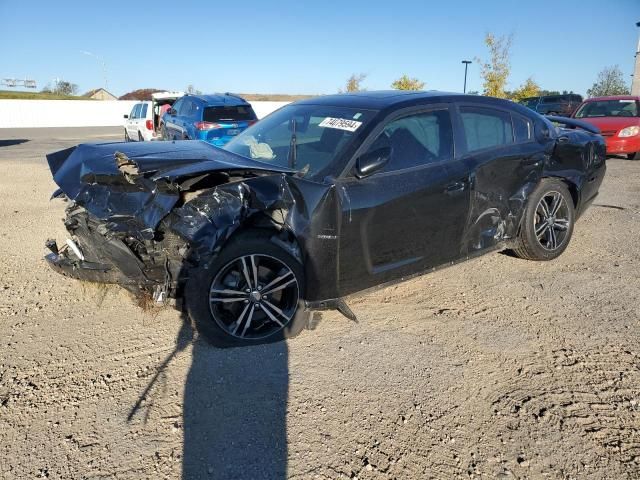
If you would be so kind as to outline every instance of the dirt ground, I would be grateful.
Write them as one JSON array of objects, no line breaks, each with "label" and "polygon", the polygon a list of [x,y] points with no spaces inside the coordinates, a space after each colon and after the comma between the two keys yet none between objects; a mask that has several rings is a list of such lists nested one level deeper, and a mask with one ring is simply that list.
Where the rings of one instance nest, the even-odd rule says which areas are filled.
[{"label": "dirt ground", "polygon": [[51,129],[36,131],[0,131],[0,477],[24,479],[292,478],[296,479],[375,478],[640,478],[640,162],[612,159],[598,200],[577,224],[570,247],[558,260],[546,263],[527,262],[501,254],[490,255],[349,301],[360,322],[355,324],[334,313],[324,313],[318,326],[286,344],[219,351],[198,340],[176,310],[169,308],[157,314],[143,313],[120,289],[91,287],[56,275],[42,261],[44,240],[53,236],[64,241],[62,202],[48,200],[55,188],[42,155],[87,139],[116,139],[117,129]]}]

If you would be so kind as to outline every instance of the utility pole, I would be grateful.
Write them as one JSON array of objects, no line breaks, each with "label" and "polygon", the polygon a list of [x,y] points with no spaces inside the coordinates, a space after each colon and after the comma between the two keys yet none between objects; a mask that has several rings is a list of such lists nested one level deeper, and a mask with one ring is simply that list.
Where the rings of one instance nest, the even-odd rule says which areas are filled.
[{"label": "utility pole", "polygon": [[[638,42],[636,49],[635,58],[635,65],[633,77],[631,90],[631,94],[640,96],[640,34]],[[635,26],[640,27],[640,22],[637,22]]]},{"label": "utility pole", "polygon": [[104,89],[107,90],[108,89],[107,68],[106,64],[103,58],[91,52],[87,51],[82,51],[81,53],[94,58],[101,64],[103,72],[104,85]]},{"label": "utility pole", "polygon": [[464,81],[463,93],[466,93],[467,75],[467,73],[468,65],[472,63],[471,61],[467,60],[462,60],[462,62],[465,66]]}]

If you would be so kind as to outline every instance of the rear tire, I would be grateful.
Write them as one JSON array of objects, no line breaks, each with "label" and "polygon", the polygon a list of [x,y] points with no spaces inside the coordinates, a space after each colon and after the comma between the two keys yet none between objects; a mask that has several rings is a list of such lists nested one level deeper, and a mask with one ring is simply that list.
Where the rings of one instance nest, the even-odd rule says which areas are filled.
[{"label": "rear tire", "polygon": [[144,139],[141,133],[139,131],[138,133],[138,140],[139,142],[143,142],[144,140]]},{"label": "rear tire", "polygon": [[630,160],[640,160],[640,151],[638,152],[627,154],[627,159]]},{"label": "rear tire", "polygon": [[544,261],[555,259],[567,248],[572,235],[575,216],[574,206],[572,197],[565,184],[559,180],[548,178],[542,180],[530,196],[524,213],[519,234],[513,251],[518,257],[529,260]]},{"label": "rear tire", "polygon": [[207,265],[202,265],[190,270],[184,293],[187,311],[197,330],[213,345],[219,347],[245,346],[276,342],[296,336],[308,325],[310,313],[305,306],[304,297],[305,287],[303,266],[292,255],[270,241],[269,236],[260,234],[239,237],[223,248],[220,254]]}]

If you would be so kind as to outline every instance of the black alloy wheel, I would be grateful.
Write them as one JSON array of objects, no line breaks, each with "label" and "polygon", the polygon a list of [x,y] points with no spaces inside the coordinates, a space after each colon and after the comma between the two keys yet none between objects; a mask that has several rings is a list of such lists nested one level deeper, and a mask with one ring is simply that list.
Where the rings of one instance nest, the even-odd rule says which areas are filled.
[{"label": "black alloy wheel", "polygon": [[552,178],[544,178],[533,191],[529,197],[520,225],[520,230],[512,248],[513,252],[521,258],[532,260],[551,260],[559,256],[567,248],[573,232],[575,213],[574,201],[567,187],[562,181]]},{"label": "black alloy wheel", "polygon": [[210,310],[214,320],[228,335],[241,339],[263,339],[274,334],[288,325],[295,314],[300,298],[298,282],[295,274],[285,263],[271,256],[259,254],[241,256],[231,261],[220,270],[213,280],[209,292]]},{"label": "black alloy wheel", "polygon": [[288,251],[271,241],[272,232],[251,230],[240,235],[226,245],[207,263],[203,263],[189,270],[188,278],[184,288],[185,302],[189,316],[197,329],[209,342],[218,347],[243,346],[275,342],[296,336],[309,324],[311,313],[306,307],[304,269],[302,263]]},{"label": "black alloy wheel", "polygon": [[534,227],[537,240],[542,247],[549,251],[553,251],[563,244],[566,239],[570,224],[570,218],[567,203],[559,192],[549,191],[540,200],[536,208],[536,213],[534,221]]}]

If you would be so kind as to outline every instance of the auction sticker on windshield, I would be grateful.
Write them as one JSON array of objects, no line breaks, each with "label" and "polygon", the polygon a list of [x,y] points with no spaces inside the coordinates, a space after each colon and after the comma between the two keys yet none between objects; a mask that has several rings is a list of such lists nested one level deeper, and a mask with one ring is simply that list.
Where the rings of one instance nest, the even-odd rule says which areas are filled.
[{"label": "auction sticker on windshield", "polygon": [[343,130],[347,131],[352,132],[356,131],[362,124],[362,122],[347,119],[327,117],[319,125],[319,127],[327,128],[331,128]]}]

